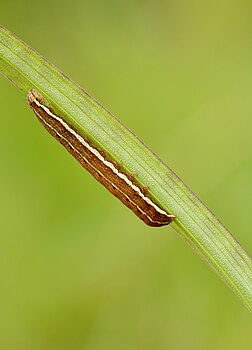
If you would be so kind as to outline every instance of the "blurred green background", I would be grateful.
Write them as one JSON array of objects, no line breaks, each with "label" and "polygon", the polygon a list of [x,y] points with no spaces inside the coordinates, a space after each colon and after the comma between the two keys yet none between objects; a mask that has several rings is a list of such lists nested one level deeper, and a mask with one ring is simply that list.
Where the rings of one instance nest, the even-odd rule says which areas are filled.
[{"label": "blurred green background", "polygon": [[[133,350],[194,349],[252,349],[251,316],[237,298],[209,268],[184,243],[171,228],[153,229],[146,226],[81,168],[71,156],[44,131],[25,102],[25,96],[4,78],[0,77],[1,126],[0,131],[1,182],[0,211],[0,348],[17,350],[44,349]],[[1,23],[38,51],[94,96],[125,123],[173,169],[234,234],[247,250],[251,253],[252,155],[252,26],[251,21],[252,3],[246,0],[194,1],[163,1],[159,0],[129,1],[46,1],[40,2],[5,0],[1,2]]]}]

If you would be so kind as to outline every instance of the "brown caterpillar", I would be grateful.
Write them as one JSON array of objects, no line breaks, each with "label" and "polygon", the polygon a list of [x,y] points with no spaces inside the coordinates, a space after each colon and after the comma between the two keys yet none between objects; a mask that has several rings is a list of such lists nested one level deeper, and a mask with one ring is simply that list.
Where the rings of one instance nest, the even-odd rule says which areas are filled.
[{"label": "brown caterpillar", "polygon": [[157,227],[169,224],[176,216],[167,213],[163,210],[149,197],[145,193],[144,189],[134,181],[133,177],[125,172],[120,170],[120,165],[108,158],[103,151],[94,146],[87,138],[83,136],[72,126],[59,116],[55,114],[52,109],[43,104],[43,99],[35,90],[30,90],[27,97],[29,105],[32,109],[41,123],[48,131],[56,139],[77,159],[82,166],[86,169],[104,186],[124,204],[130,209],[142,220],[148,225]]}]

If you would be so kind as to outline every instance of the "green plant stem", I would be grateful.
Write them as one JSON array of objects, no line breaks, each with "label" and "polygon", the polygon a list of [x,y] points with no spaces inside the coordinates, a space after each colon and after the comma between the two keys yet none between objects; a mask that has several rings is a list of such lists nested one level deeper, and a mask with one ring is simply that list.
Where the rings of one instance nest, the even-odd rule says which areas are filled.
[{"label": "green plant stem", "polygon": [[0,71],[26,93],[33,88],[39,92],[49,104],[80,132],[86,135],[99,147],[107,151],[112,158],[121,163],[128,172],[137,174],[137,180],[148,187],[150,196],[163,208],[176,216],[172,226],[179,234],[219,275],[235,292],[242,300],[249,310],[252,310],[252,262],[251,258],[237,241],[212,213],[171,170],[126,127],[94,99],[64,75],[60,71],[11,33],[4,28],[0,26]]}]

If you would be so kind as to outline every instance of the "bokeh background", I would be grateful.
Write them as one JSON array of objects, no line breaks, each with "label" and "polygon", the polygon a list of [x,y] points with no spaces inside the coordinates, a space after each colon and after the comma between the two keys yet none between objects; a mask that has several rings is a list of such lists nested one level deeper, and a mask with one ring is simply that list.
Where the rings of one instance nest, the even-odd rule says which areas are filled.
[{"label": "bokeh background", "polygon": [[[211,270],[184,243],[171,228],[152,229],[146,226],[83,170],[72,157],[45,132],[26,105],[25,96],[4,78],[0,77],[0,96],[1,116],[0,139],[0,349],[73,350],[88,350],[239,349],[252,349],[251,316],[236,297]],[[252,191],[252,45],[251,2],[244,0],[195,1],[175,0],[171,1],[151,0],[44,1],[40,2],[5,0],[1,2],[1,23],[33,47],[94,96],[125,123],[159,155],[210,208],[233,233],[248,251],[252,251],[251,225]]]}]

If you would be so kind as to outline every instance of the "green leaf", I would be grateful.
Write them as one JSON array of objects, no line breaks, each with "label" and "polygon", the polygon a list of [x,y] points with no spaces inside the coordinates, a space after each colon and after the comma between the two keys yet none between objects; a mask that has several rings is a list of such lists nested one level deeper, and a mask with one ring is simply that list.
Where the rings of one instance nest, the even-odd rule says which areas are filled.
[{"label": "green leaf", "polygon": [[51,64],[11,33],[4,28],[0,26],[0,71],[16,85],[26,93],[32,88],[39,92],[44,98],[46,103],[50,104],[54,110],[62,116],[80,132],[86,135],[95,144],[100,148],[108,152],[111,157],[118,162],[130,173],[136,173],[138,181],[149,188],[149,195],[163,208],[169,213],[173,214],[177,217],[171,225],[179,234],[219,275],[236,293],[242,300],[249,310],[252,310],[252,262],[251,258],[237,241],[212,213],[169,168],[125,126],[94,99]]}]

